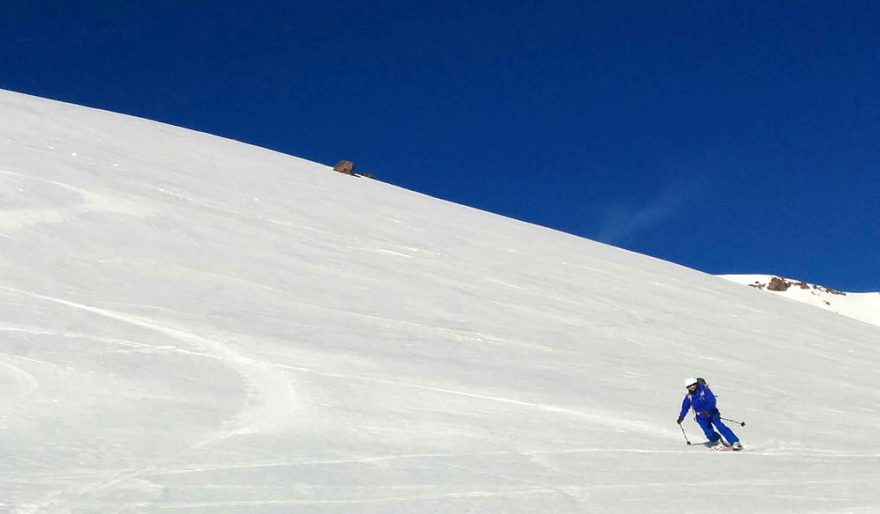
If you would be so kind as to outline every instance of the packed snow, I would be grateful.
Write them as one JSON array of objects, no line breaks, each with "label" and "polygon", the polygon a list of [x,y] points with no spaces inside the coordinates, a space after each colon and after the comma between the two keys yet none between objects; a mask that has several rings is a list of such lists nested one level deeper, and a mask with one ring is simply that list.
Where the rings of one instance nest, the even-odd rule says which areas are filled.
[{"label": "packed snow", "polygon": [[[779,276],[767,275],[721,275],[721,277],[734,282],[750,286],[761,291],[766,291],[781,297],[806,303],[845,316],[875,325],[880,326],[880,292],[858,293],[840,291],[824,286]],[[783,290],[773,290],[768,287],[775,278],[778,283],[783,284]]]},{"label": "packed snow", "polygon": [[[0,91],[0,456],[0,513],[190,512],[348,513],[807,513],[880,512],[880,372],[880,328],[646,256],[428,197],[373,180],[334,173],[330,167],[228,140],[131,117]],[[676,422],[686,376],[704,376],[719,398],[719,407],[745,445],[744,452],[713,452],[697,444],[705,440],[690,417],[684,423],[690,447]]]}]

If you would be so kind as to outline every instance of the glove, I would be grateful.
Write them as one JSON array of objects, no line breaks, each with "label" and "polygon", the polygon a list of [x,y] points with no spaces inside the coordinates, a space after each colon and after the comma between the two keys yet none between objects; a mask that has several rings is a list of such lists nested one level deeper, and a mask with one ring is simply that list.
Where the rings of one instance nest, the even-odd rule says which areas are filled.
[{"label": "glove", "polygon": [[678,418],[676,422],[680,425],[682,423],[683,419],[684,418]]}]

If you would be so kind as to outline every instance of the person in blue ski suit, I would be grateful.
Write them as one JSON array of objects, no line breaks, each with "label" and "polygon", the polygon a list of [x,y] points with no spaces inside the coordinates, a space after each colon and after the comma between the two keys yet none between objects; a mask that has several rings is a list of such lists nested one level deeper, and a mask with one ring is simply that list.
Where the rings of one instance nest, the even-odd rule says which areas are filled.
[{"label": "person in blue ski suit", "polygon": [[681,424],[688,411],[692,408],[696,414],[695,419],[707,437],[710,446],[717,444],[722,436],[733,449],[740,449],[742,446],[737,436],[722,422],[719,411],[716,406],[716,397],[705,383],[694,378],[688,378],[685,384],[688,391],[683,400],[681,410],[676,423]]}]

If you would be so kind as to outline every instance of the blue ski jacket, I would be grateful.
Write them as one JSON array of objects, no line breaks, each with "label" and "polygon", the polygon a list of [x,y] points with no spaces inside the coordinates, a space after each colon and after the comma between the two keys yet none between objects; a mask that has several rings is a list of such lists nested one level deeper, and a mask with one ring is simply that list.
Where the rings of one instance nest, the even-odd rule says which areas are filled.
[{"label": "blue ski jacket", "polygon": [[692,394],[688,393],[683,400],[679,419],[683,419],[691,407],[692,407],[697,416],[710,417],[717,413],[716,402],[716,398],[708,386],[699,383],[697,390]]}]

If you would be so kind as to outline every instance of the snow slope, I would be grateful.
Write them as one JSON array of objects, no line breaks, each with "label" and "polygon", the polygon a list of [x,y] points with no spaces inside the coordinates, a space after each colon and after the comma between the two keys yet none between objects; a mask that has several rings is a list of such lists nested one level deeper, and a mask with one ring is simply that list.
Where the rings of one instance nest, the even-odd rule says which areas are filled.
[{"label": "snow slope", "polygon": [[[376,181],[337,174],[324,166],[247,145],[148,121],[0,91],[0,511],[20,513],[140,512],[387,513],[879,512],[880,442],[874,431],[880,424],[880,329],[662,261],[424,196]],[[734,426],[748,450],[721,454],[685,444],[676,420],[686,375],[705,376],[718,395],[722,414],[748,423]],[[683,425],[692,441],[703,440],[690,418]]]},{"label": "snow slope", "polygon": [[[880,292],[862,293],[855,293],[838,291],[822,286],[784,277],[751,274],[749,275],[719,275],[723,278],[733,282],[750,286],[756,289],[789,299],[805,303],[845,316],[875,325],[880,326]],[[790,285],[783,291],[776,291],[768,289],[769,282],[774,278]]]}]

